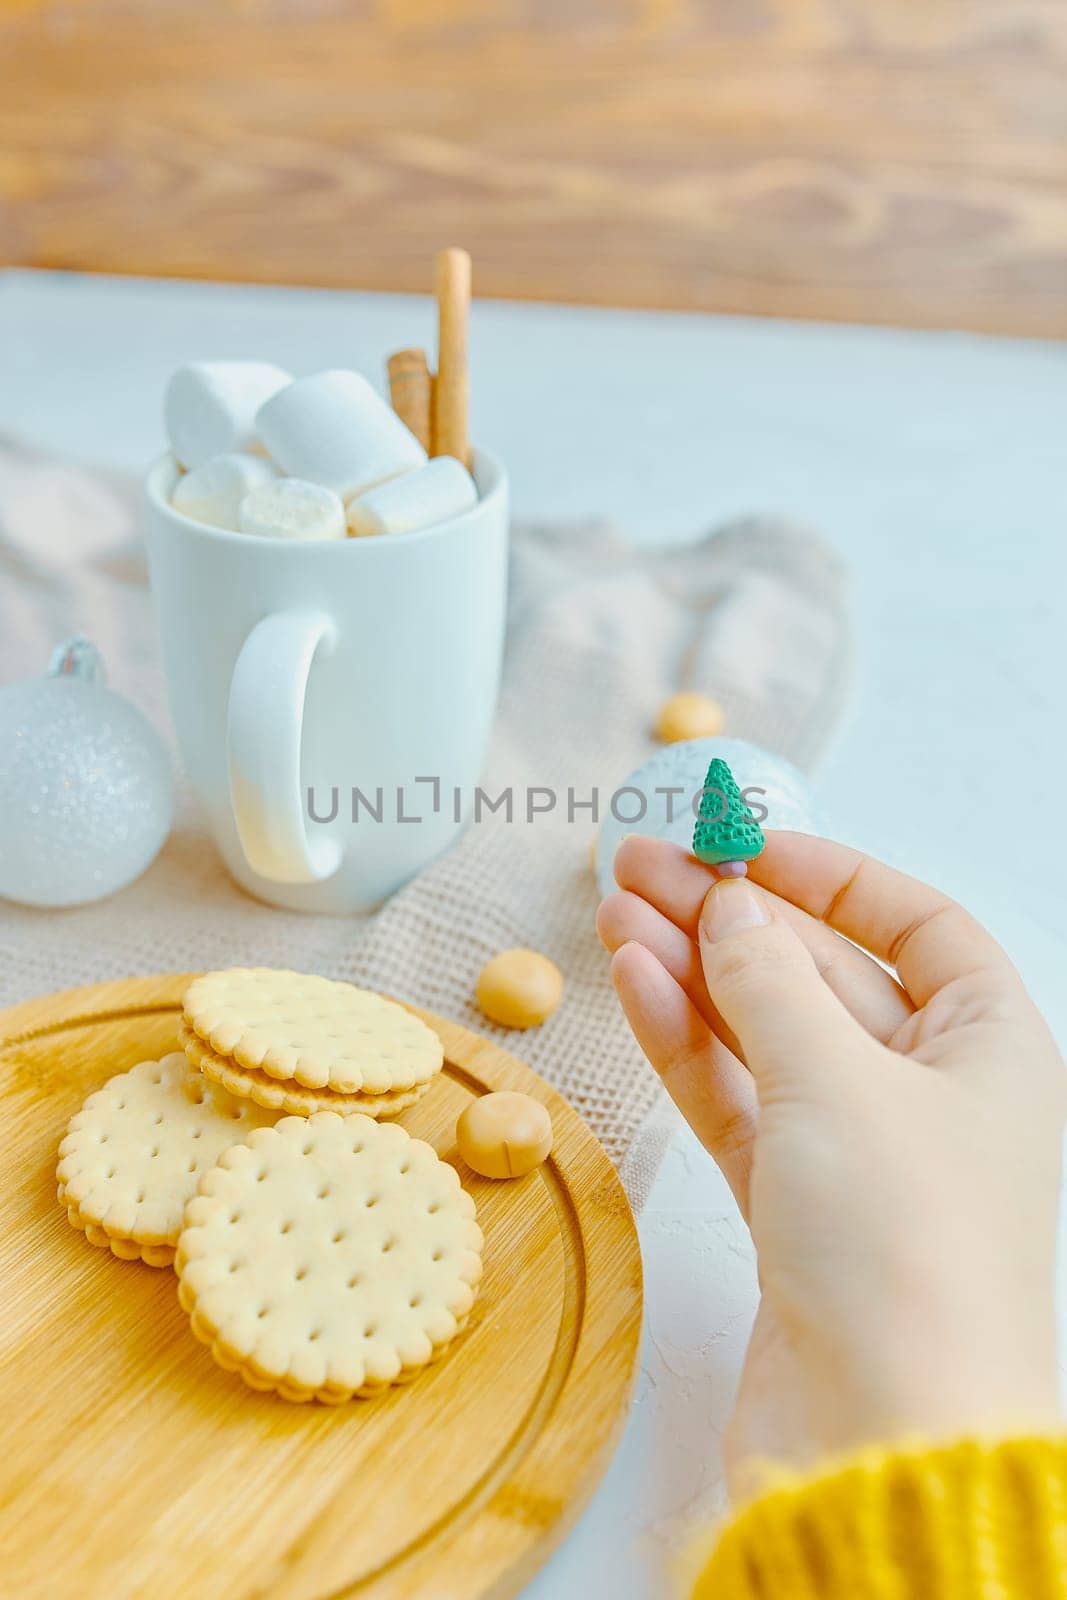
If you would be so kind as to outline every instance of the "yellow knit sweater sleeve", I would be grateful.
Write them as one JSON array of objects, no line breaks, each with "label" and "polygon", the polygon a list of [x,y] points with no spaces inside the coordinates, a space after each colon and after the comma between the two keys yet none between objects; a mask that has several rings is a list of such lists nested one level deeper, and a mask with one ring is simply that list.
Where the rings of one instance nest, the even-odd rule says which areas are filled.
[{"label": "yellow knit sweater sleeve", "polygon": [[1067,1600],[1067,1439],[1033,1437],[990,1443],[964,1441],[943,1446],[872,1450],[845,1459],[809,1478],[780,1480],[742,1510],[722,1532],[692,1592],[692,1600]]}]

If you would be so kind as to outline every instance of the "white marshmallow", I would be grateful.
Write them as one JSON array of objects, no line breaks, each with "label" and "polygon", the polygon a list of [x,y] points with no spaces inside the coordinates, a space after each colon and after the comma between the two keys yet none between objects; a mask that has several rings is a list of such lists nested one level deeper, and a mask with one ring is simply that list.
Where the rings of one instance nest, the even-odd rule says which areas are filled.
[{"label": "white marshmallow", "polygon": [[267,457],[241,453],[230,453],[215,457],[180,477],[171,496],[172,505],[184,515],[199,522],[233,531],[239,529],[239,508],[242,501],[251,490],[278,477],[278,469]]},{"label": "white marshmallow", "polygon": [[239,510],[239,524],[242,532],[264,537],[301,540],[340,539],[346,536],[344,507],[338,495],[324,486],[291,477],[277,479],[252,490],[242,501]]},{"label": "white marshmallow", "polygon": [[256,426],[267,448],[288,474],[331,487],[345,500],[383,481],[427,462],[426,450],[364,377],[355,372],[335,369],[297,380],[267,401],[257,413]]},{"label": "white marshmallow", "polygon": [[164,422],[170,445],[180,464],[187,469],[198,467],[217,455],[257,447],[255,415],[266,400],[291,382],[291,375],[274,364],[252,361],[223,361],[188,364],[178,369],[170,379],[164,398]]},{"label": "white marshmallow", "polygon": [[348,531],[353,537],[404,532],[432,525],[466,511],[477,502],[477,492],[472,477],[459,461],[453,457],[441,456],[430,461],[422,467],[380,485],[347,503]]}]

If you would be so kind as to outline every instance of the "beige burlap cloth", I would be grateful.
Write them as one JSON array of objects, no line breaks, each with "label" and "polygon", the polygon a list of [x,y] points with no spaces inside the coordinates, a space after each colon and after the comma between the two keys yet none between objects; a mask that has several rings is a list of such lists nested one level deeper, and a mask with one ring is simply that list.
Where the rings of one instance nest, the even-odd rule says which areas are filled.
[{"label": "beige burlap cloth", "polygon": [[[247,964],[288,966],[369,984],[489,1033],[554,1083],[590,1123],[618,1167],[635,1209],[644,1201],[671,1131],[662,1096],[619,1011],[593,924],[598,895],[587,857],[594,824],[584,807],[568,821],[567,790],[582,802],[598,787],[603,803],[652,750],[650,728],[662,699],[679,687],[705,688],[724,703],[732,733],[776,750],[809,769],[832,732],[851,673],[851,647],[840,564],[814,535],[783,522],[758,519],[730,525],[683,549],[642,553],[603,524],[519,526],[514,529],[508,655],[486,790],[515,794],[514,821],[500,813],[471,828],[456,848],[367,919],[312,917],[270,909],[246,897],[227,877],[180,781],[175,827],[160,857],[141,880],[105,902],[44,913],[0,902],[0,1005],[52,990],[128,974]],[[0,683],[42,672],[55,643],[81,630],[104,651],[111,686],[131,697],[171,739],[138,540],[138,499],[133,485],[10,445],[0,447]],[[544,1027],[519,1035],[489,1025],[471,1003],[474,979],[490,954],[516,944],[546,951],[566,974],[564,1002]],[[525,792],[534,786],[558,796],[553,812],[525,822]]]}]

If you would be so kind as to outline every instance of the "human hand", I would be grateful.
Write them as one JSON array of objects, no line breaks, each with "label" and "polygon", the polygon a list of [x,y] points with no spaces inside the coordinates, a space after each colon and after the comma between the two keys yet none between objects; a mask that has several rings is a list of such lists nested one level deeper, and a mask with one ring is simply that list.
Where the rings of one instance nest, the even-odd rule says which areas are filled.
[{"label": "human hand", "polygon": [[714,871],[668,842],[632,837],[619,848],[614,866],[620,889],[601,904],[597,929],[613,957],[613,980],[634,1033],[680,1109],[723,1170],[756,1244],[762,1295],[727,1444],[727,1467],[735,1492],[750,1486],[757,1462],[806,1467],[829,1452],[916,1434],[926,1439],[1057,1426],[1059,1411],[1053,1288],[1062,1131],[1067,1110],[1067,1076],[1052,1037],[1005,953],[965,910],[934,890],[844,846],[798,834],[771,833],[747,880],[717,881]]}]

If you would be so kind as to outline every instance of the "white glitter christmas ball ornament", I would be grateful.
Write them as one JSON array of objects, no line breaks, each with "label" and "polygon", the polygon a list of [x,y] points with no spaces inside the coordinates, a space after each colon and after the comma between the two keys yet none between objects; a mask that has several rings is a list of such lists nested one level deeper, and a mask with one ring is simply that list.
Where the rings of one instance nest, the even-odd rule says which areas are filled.
[{"label": "white glitter christmas ball ornament", "polygon": [[133,705],[104,686],[100,653],[79,637],[57,649],[47,676],[0,688],[0,896],[35,907],[71,906],[97,900],[129,884],[147,868],[167,838],[173,814],[173,781],[167,753],[156,731]]}]

